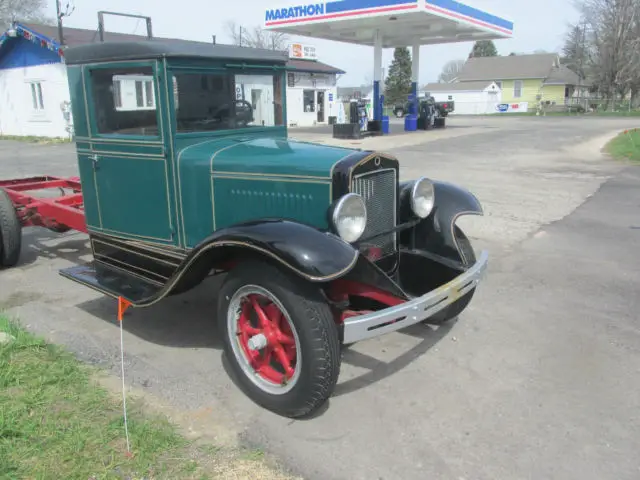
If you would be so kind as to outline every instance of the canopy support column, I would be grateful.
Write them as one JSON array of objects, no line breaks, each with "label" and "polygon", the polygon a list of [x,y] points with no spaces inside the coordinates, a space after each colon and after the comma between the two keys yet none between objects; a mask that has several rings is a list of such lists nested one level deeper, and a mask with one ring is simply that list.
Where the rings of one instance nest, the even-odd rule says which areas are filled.
[{"label": "canopy support column", "polygon": [[382,74],[382,37],[378,29],[374,34],[374,71],[373,94],[373,119],[380,122],[382,119],[382,106],[380,100],[380,86]]},{"label": "canopy support column", "polygon": [[405,131],[413,131],[417,130],[418,102],[417,89],[418,91],[419,67],[420,43],[416,42],[412,45],[412,54],[411,89],[409,97],[408,113],[405,119]]},{"label": "canopy support column", "polygon": [[[412,47],[412,79],[411,92],[416,100],[416,106],[417,104],[417,94],[419,78],[420,58],[420,43],[414,43]],[[417,109],[416,112],[412,112],[417,114]]]}]

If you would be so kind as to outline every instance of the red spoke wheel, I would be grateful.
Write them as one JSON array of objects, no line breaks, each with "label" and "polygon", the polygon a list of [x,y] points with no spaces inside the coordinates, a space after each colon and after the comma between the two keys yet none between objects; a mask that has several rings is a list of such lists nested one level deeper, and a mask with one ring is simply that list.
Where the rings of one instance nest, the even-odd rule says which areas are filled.
[{"label": "red spoke wheel", "polygon": [[225,353],[242,389],[256,403],[280,415],[294,418],[308,415],[323,405],[332,393],[338,378],[340,366],[340,347],[337,328],[329,307],[317,287],[265,263],[251,262],[239,265],[228,274],[220,291],[218,311],[218,320],[225,347]]}]

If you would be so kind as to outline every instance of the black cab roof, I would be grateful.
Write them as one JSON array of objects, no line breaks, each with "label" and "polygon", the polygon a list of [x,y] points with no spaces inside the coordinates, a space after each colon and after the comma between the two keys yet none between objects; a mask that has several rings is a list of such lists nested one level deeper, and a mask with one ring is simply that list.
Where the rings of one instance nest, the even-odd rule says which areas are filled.
[{"label": "black cab roof", "polygon": [[67,47],[64,51],[64,58],[67,65],[162,58],[195,58],[206,59],[256,61],[271,63],[286,63],[288,59],[288,53],[283,51],[260,49],[230,45],[213,44],[183,40],[162,41],[152,39],[138,41],[116,42],[101,42]]}]

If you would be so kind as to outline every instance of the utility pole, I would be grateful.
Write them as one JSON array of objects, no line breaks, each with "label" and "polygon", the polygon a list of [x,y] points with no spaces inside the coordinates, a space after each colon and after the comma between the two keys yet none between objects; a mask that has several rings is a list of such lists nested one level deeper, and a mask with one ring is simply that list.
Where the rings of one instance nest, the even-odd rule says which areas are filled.
[{"label": "utility pole", "polygon": [[75,9],[75,6],[70,6],[70,2],[68,0],[63,12],[60,0],[56,0],[57,28],[58,26],[58,38],[60,46],[64,45],[63,30],[63,26],[62,21],[63,17],[67,17],[71,15]]},{"label": "utility pole", "polygon": [[58,38],[60,46],[64,45],[63,31],[62,18],[63,16],[61,10],[60,0],[56,0],[57,23],[58,29]]}]

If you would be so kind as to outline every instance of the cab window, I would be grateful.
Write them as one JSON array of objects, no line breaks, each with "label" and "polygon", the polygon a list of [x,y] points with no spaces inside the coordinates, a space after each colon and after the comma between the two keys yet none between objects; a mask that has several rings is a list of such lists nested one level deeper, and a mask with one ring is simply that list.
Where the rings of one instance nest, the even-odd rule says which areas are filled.
[{"label": "cab window", "polygon": [[158,137],[159,133],[157,117],[157,105],[155,81],[151,67],[136,67],[121,69],[95,69],[90,72],[90,78],[93,100],[95,124],[98,133],[103,134],[136,135]]},{"label": "cab window", "polygon": [[283,126],[283,101],[280,75],[268,74],[194,73],[183,73],[175,72],[174,77],[174,103],[177,133],[184,133],[227,130],[243,128]]}]

